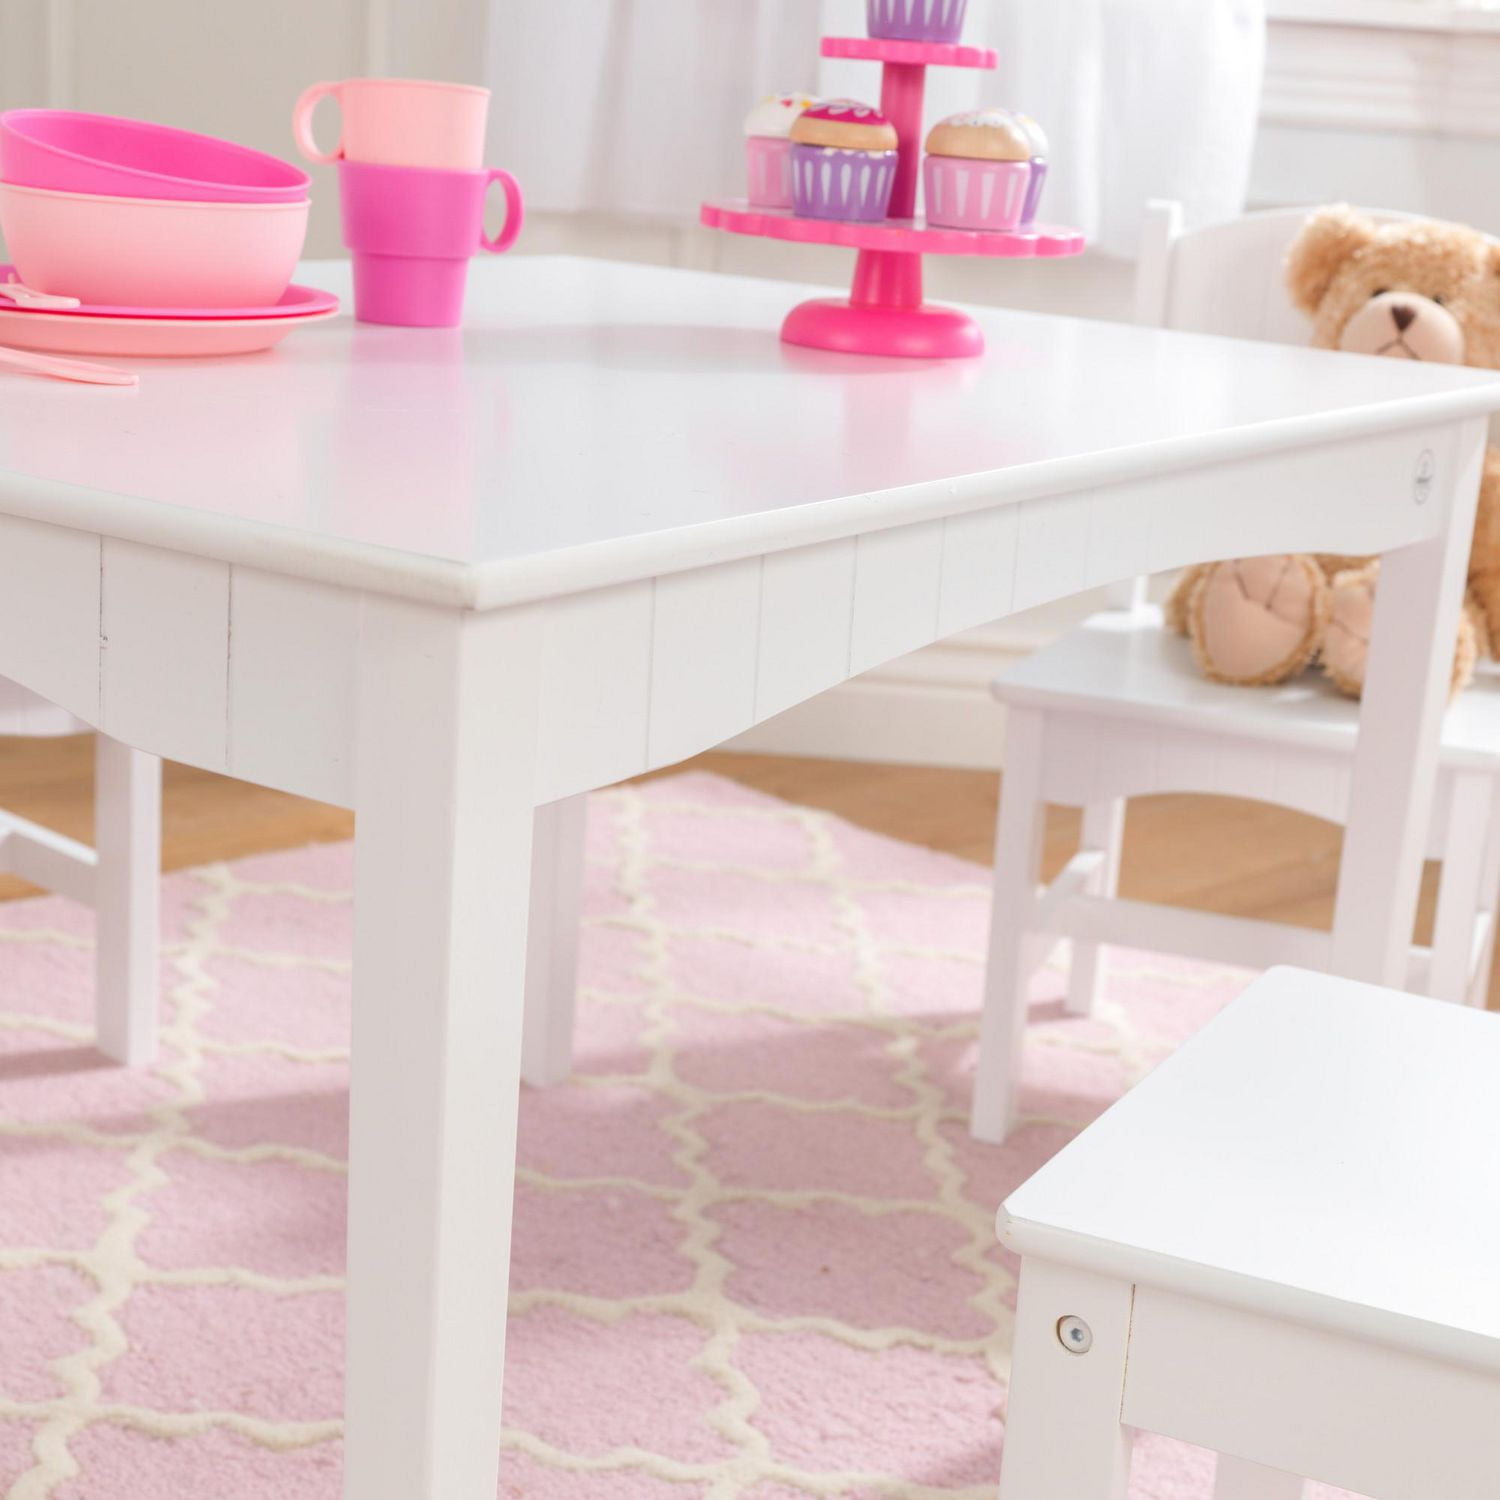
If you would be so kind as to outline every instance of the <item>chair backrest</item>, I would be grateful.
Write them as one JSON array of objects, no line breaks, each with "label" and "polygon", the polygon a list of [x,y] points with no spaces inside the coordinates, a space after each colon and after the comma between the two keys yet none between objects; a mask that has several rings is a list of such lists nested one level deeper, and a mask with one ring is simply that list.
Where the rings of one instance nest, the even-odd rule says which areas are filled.
[{"label": "chair backrest", "polygon": [[[1256,212],[1201,229],[1183,231],[1180,204],[1154,199],[1148,206],[1141,234],[1135,289],[1135,321],[1143,325],[1266,341],[1306,344],[1311,333],[1309,321],[1292,303],[1284,282],[1284,259],[1309,210],[1299,207]],[[1109,586],[1110,606],[1138,610],[1146,600],[1146,579],[1134,579]],[[1390,211],[1364,210],[1377,223],[1395,222],[1416,216]]]},{"label": "chair backrest", "polygon": [[[1285,287],[1283,267],[1287,250],[1306,219],[1307,208],[1288,208],[1257,212],[1205,228],[1183,232],[1179,204],[1154,200],[1148,207],[1140,243],[1135,294],[1135,320],[1141,324],[1257,340],[1306,344],[1310,335],[1310,322],[1292,303]],[[1383,224],[1417,217],[1392,211],[1364,210],[1375,223]]]}]

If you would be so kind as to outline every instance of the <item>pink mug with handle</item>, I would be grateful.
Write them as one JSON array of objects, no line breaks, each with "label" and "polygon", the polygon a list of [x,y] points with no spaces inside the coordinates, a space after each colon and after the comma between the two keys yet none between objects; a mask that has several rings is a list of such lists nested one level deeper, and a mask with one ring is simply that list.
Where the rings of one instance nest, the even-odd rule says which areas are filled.
[{"label": "pink mug with handle", "polygon": [[[339,166],[343,237],[353,259],[356,316],[360,321],[408,326],[455,326],[461,319],[469,259],[479,250],[500,254],[516,242],[525,214],[519,185],[513,175],[498,168],[469,172],[402,167],[343,160]],[[500,184],[508,210],[502,231],[492,238],[485,233],[483,219],[490,184]]]},{"label": "pink mug with handle", "polygon": [[[482,165],[490,90],[478,86],[425,80],[366,78],[313,84],[299,97],[293,112],[293,133],[299,149],[308,160],[319,163],[347,160],[388,165],[456,170],[478,170]],[[323,98],[336,99],[343,121],[339,140],[329,152],[319,148],[313,135],[312,116]]]}]

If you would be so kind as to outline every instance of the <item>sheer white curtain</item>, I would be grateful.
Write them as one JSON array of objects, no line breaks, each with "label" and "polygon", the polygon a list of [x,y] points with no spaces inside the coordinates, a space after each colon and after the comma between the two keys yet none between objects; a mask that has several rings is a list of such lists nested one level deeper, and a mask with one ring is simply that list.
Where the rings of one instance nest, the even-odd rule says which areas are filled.
[{"label": "sheer white curtain", "polygon": [[744,177],[741,122],[752,103],[775,89],[813,89],[818,72],[819,0],[492,0],[488,81],[494,92],[491,129],[492,159],[517,173],[531,207],[545,211],[595,211],[695,219],[701,198],[738,191]]},{"label": "sheer white curtain", "polygon": [[[740,120],[754,100],[775,89],[805,89],[875,99],[879,76],[873,65],[819,60],[819,34],[863,34],[865,0],[491,0],[492,159],[517,172],[534,209],[651,215],[691,222],[703,197],[737,189],[742,179]],[[1040,120],[1050,139],[1051,160],[1043,217],[1079,225],[1104,251],[1132,254],[1142,206],[1152,195],[1180,199],[1192,221],[1207,222],[1236,214],[1243,206],[1255,133],[1264,45],[1264,0],[971,0],[965,40],[999,50],[998,73],[934,68],[928,75],[928,119],[985,102],[1020,108]]]}]

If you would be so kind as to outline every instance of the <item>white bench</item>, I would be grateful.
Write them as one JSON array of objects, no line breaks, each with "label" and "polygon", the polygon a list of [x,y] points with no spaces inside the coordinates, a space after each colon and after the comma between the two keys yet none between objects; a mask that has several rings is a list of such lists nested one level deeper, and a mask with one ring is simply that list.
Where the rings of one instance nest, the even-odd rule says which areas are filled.
[{"label": "white bench", "polygon": [[1500,1492],[1500,1016],[1298,970],[1267,974],[1014,1193],[999,1212],[1000,1238],[1023,1259],[1000,1500],[1123,1500],[1133,1428],[1147,1429],[1218,1451],[1220,1500],[1279,1500],[1299,1494],[1304,1475],[1383,1500],[1493,1500]]}]

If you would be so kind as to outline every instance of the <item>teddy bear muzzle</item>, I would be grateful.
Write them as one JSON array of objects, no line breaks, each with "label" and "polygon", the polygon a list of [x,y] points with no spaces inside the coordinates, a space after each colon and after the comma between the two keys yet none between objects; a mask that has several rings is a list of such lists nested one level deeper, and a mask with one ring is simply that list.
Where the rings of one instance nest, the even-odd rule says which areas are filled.
[{"label": "teddy bear muzzle", "polygon": [[1461,325],[1444,305],[1424,295],[1406,291],[1384,291],[1373,296],[1351,317],[1338,342],[1344,351],[1441,363],[1462,363],[1466,346]]}]

